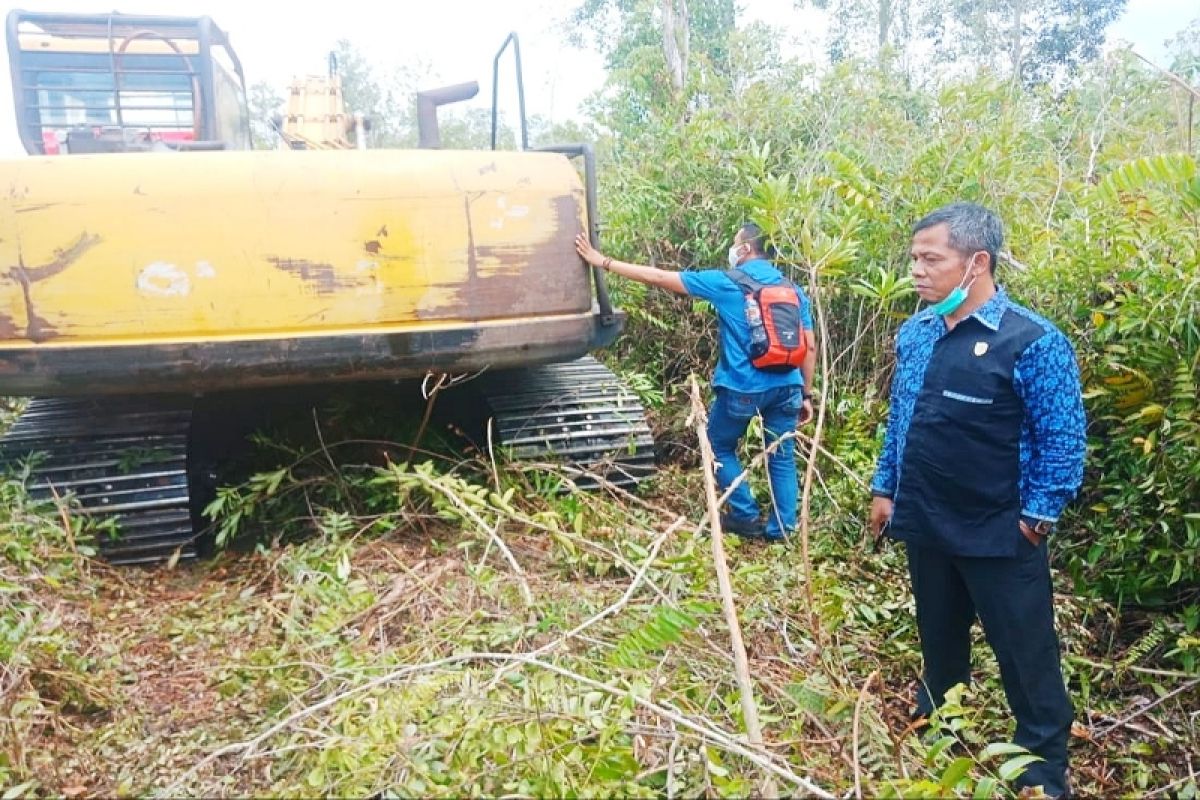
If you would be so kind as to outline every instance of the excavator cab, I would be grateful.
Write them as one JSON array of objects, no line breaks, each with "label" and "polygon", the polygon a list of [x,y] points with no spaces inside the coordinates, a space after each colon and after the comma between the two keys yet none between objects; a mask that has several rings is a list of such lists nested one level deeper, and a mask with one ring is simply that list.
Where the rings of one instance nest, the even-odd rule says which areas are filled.
[{"label": "excavator cab", "polygon": [[245,83],[241,65],[225,33],[209,18],[35,12],[14,10],[7,17],[7,39],[18,133],[30,155],[167,150],[242,150],[251,148]]}]

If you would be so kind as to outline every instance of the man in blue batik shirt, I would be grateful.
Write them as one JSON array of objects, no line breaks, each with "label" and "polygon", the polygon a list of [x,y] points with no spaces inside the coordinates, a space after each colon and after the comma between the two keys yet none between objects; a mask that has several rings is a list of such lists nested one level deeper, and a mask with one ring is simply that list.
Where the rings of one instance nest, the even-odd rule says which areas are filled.
[{"label": "man in blue batik shirt", "polygon": [[1015,742],[1041,757],[1016,782],[1023,787],[1041,785],[1050,796],[1067,796],[1068,738],[1074,712],[1062,678],[1046,540],[1061,512],[1081,485],[1085,452],[1085,423],[1078,369],[1071,345],[1054,324],[1013,302],[994,282],[996,259],[1003,242],[1002,224],[993,212],[973,204],[955,203],[932,212],[913,227],[911,272],[919,297],[933,304],[902,324],[896,340],[897,363],[884,445],[873,480],[870,525],[877,538],[885,534],[905,542],[925,669],[914,714],[925,717],[943,702],[946,689],[970,681],[970,628],[977,615],[996,655],[1005,693],[1016,721]]},{"label": "man in blue batik shirt", "polygon": [[[716,480],[725,491],[743,471],[735,450],[754,416],[761,414],[768,444],[779,443],[768,455],[768,477],[773,501],[764,526],[758,507],[746,482],[741,482],[728,499],[729,512],[721,515],[722,529],[747,538],[781,540],[795,529],[798,487],[793,438],[784,436],[812,418],[813,410],[806,388],[811,387],[816,360],[816,348],[809,302],[799,287],[802,320],[808,348],[801,368],[776,373],[760,370],[751,363],[749,324],[745,317],[746,301],[742,291],[723,269],[676,272],[614,260],[594,249],[582,234],[576,240],[577,250],[586,262],[639,282],[707,300],[717,312],[721,354],[713,379],[715,398],[709,413],[708,434],[717,463]],[[767,258],[765,237],[757,225],[747,224],[738,229],[728,255],[729,266],[761,284],[776,284],[786,280]]]}]

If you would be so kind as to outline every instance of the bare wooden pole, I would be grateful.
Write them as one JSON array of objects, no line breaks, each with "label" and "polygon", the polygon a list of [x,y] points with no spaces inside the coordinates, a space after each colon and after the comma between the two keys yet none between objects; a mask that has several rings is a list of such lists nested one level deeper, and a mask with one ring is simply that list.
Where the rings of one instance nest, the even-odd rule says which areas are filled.
[{"label": "bare wooden pole", "polygon": [[[817,401],[815,426],[805,464],[805,469],[801,489],[799,523],[804,579],[805,596],[810,628],[820,644],[824,647],[824,633],[814,594],[814,581],[810,548],[812,489],[816,473],[817,453],[822,437],[827,405],[824,398],[832,393],[830,389],[834,382],[828,344],[829,340],[828,325],[817,281],[817,271],[814,267],[809,274],[809,294],[821,338],[818,344],[821,375],[821,394]],[[812,386],[805,386],[805,390],[811,392]]]},{"label": "bare wooden pole", "polygon": [[[719,506],[715,476],[715,458],[707,433],[707,419],[697,379],[693,374],[690,378],[691,388],[691,413],[689,421],[695,428],[702,455],[706,500],[711,531],[712,554],[727,624],[730,633],[732,652],[746,732],[751,746],[762,749],[763,738],[739,619],[723,544],[723,533],[720,522]],[[768,772],[763,778],[761,792],[764,797],[776,797],[777,793],[773,777]]]}]

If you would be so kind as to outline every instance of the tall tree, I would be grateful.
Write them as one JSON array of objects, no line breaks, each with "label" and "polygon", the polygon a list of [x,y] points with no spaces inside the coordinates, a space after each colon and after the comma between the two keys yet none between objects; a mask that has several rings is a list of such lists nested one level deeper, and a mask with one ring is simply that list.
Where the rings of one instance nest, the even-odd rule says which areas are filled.
[{"label": "tall tree", "polygon": [[731,70],[730,36],[735,32],[736,10],[734,0],[585,0],[570,16],[570,37],[579,44],[586,40],[604,56],[609,74],[608,86],[615,92],[606,108],[620,127],[631,126],[664,113],[672,114],[690,104],[703,103],[703,93],[728,82]]},{"label": "tall tree", "polygon": [[1187,80],[1192,80],[1193,86],[1200,77],[1200,15],[1189,23],[1174,36],[1166,42],[1168,53],[1171,59],[1170,66],[1171,71]]},{"label": "tall tree", "polygon": [[932,45],[932,61],[988,67],[1028,85],[1051,82],[1076,74],[1080,64],[1098,57],[1107,27],[1124,11],[1128,0],[796,0],[797,7],[809,6],[827,11],[830,16],[829,54],[832,62],[854,57],[875,59],[884,67],[891,56],[930,49],[921,44]]},{"label": "tall tree", "polygon": [[437,85],[430,66],[423,62],[408,64],[383,73],[348,40],[339,40],[334,53],[338,67],[346,109],[350,113],[360,112],[371,121],[370,147],[414,147],[417,141],[415,91]]},{"label": "tall tree", "polygon": [[940,60],[968,59],[978,64],[988,65],[1027,85],[1051,82],[1075,74],[1081,64],[1098,56],[1108,27],[1125,9],[1128,0],[951,0],[944,4],[931,4],[925,9],[924,20]]},{"label": "tall tree", "polygon": [[1181,90],[1177,95],[1181,97],[1186,110],[1179,114],[1180,120],[1186,131],[1186,152],[1195,152],[1196,144],[1200,139],[1200,132],[1196,131],[1200,123],[1197,112],[1200,98],[1200,17],[1197,17],[1170,39],[1166,43],[1171,60],[1170,69]]},{"label": "tall tree", "polygon": [[855,56],[874,58],[883,66],[891,55],[904,51],[910,39],[910,9],[914,0],[802,0],[798,5],[807,5],[830,13],[830,35],[828,50],[831,61],[836,62]]},{"label": "tall tree", "polygon": [[664,54],[670,75],[672,87],[677,98],[682,97],[688,70],[688,61],[690,53],[690,25],[687,0],[661,0],[663,22],[662,33]]}]

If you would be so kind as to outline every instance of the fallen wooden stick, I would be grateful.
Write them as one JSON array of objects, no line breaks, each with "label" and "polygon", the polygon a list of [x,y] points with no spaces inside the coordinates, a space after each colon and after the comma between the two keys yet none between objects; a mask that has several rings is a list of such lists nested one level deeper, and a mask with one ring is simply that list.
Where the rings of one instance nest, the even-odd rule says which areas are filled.
[{"label": "fallen wooden stick", "polygon": [[[757,748],[762,748],[763,740],[746,653],[724,549],[715,478],[715,458],[707,433],[707,419],[696,377],[691,375],[691,409],[689,420],[694,424],[701,450],[708,515],[712,533],[711,540],[714,564],[729,632],[744,721],[749,742]],[[768,773],[764,778],[761,790],[763,797],[776,797],[777,793],[772,776]]]}]

